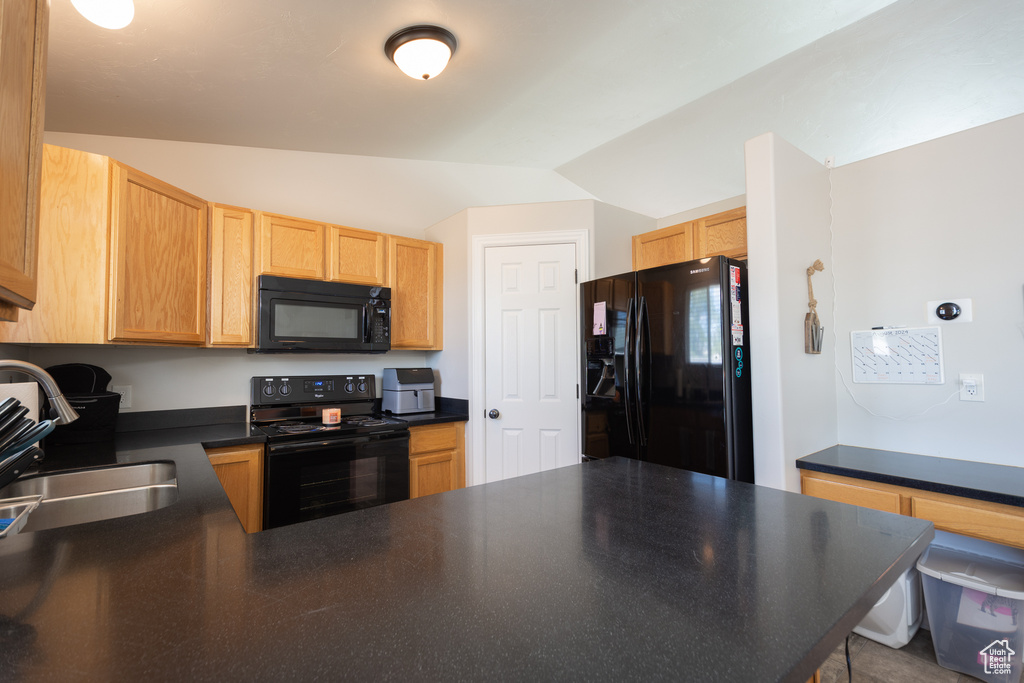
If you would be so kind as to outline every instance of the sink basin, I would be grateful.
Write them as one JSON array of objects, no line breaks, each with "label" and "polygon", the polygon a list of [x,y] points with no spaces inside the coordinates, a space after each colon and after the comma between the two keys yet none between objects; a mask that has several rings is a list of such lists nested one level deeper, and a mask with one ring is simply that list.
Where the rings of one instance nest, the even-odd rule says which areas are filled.
[{"label": "sink basin", "polygon": [[170,462],[152,462],[108,467],[37,476],[15,481],[0,492],[0,499],[27,496],[42,496],[41,502],[30,514],[22,532],[30,532],[138,514],[162,508],[175,502],[178,496],[175,464]]}]

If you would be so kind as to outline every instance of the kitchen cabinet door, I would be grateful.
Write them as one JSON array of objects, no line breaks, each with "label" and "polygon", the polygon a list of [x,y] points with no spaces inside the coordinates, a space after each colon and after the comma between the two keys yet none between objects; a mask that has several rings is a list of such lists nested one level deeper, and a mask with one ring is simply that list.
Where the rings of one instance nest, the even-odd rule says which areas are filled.
[{"label": "kitchen cabinet door", "polygon": [[634,236],[632,240],[633,270],[641,270],[674,263],[689,261],[693,259],[693,233],[694,225],[691,221]]},{"label": "kitchen cabinet door", "polygon": [[327,253],[328,279],[337,282],[384,286],[388,276],[387,267],[387,236],[383,234],[341,226],[328,226],[328,249]]},{"label": "kitchen cabinet door", "polygon": [[464,422],[410,427],[410,497],[415,498],[465,487],[465,471]]},{"label": "kitchen cabinet door", "polygon": [[111,295],[110,336],[112,341],[202,345],[205,341],[207,282],[207,202],[159,180],[119,163],[112,164],[110,291]]},{"label": "kitchen cabinet door", "polygon": [[0,0],[0,164],[2,183],[0,187],[0,320],[17,320],[18,309],[32,309],[37,297],[37,231],[39,211],[49,1],[45,0]]},{"label": "kitchen cabinet door", "polygon": [[253,344],[253,278],[252,274],[254,229],[252,212],[247,209],[216,204],[210,204],[209,257],[209,297],[208,304],[207,345],[222,347],[247,347]]},{"label": "kitchen cabinet door", "polygon": [[410,498],[415,498],[456,489],[455,451],[441,451],[424,455],[410,456]]},{"label": "kitchen cabinet door", "polygon": [[1021,508],[982,501],[964,499],[928,492],[922,492],[917,494],[909,494],[912,516],[933,522],[936,529],[973,537],[1020,548],[1024,547],[1024,512]]},{"label": "kitchen cabinet door", "polygon": [[107,342],[107,288],[110,161],[107,157],[45,144],[43,152],[39,238],[39,251],[48,266],[39,272],[37,302],[32,311],[22,311],[18,323],[0,323],[0,342],[67,344],[102,344]]},{"label": "kitchen cabinet door", "polygon": [[747,255],[746,224],[746,207],[739,208],[699,219],[694,222],[694,259],[720,255],[730,258],[745,259]]},{"label": "kitchen cabinet door", "polygon": [[316,222],[261,212],[257,212],[259,228],[259,273],[288,277],[323,280],[325,275],[325,260],[324,256],[325,226]]},{"label": "kitchen cabinet door", "polygon": [[389,284],[392,296],[391,346],[395,349],[441,350],[442,346],[443,253],[441,244],[397,236],[388,236],[389,270]]},{"label": "kitchen cabinet door", "polygon": [[259,444],[206,449],[206,451],[214,470],[246,532],[251,533],[262,530],[263,480],[263,446]]},{"label": "kitchen cabinet door", "polygon": [[912,488],[805,470],[801,470],[801,492],[807,495],[915,517],[933,522],[936,529],[956,533],[1016,547],[1024,547],[1024,508]]}]

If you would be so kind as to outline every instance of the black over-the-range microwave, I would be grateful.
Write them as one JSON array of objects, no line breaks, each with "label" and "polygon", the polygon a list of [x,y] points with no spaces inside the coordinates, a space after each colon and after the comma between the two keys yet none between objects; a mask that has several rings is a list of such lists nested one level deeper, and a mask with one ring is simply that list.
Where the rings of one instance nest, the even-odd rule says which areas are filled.
[{"label": "black over-the-range microwave", "polygon": [[382,353],[390,350],[391,294],[390,288],[263,275],[259,277],[257,335],[254,353],[306,352],[311,353]]}]

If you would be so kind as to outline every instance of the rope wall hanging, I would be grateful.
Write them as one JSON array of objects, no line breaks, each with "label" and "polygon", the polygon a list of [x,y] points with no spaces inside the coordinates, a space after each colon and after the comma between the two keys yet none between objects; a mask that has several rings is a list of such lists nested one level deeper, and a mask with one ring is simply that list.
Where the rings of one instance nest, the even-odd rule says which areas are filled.
[{"label": "rope wall hanging", "polygon": [[812,278],[813,273],[825,270],[821,260],[815,260],[813,264],[806,269],[809,301],[809,311],[805,316],[804,325],[805,353],[812,354],[821,354],[824,328],[820,324],[816,309],[817,302],[813,295]]}]

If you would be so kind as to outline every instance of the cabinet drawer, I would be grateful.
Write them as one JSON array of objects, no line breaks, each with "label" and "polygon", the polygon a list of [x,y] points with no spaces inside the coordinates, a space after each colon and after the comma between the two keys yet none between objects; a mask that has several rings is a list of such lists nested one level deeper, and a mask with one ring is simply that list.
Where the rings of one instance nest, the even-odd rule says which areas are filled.
[{"label": "cabinet drawer", "polygon": [[442,450],[453,450],[457,448],[456,428],[454,423],[446,423],[448,424],[429,425],[410,428],[410,454],[416,454]]},{"label": "cabinet drawer", "polygon": [[1024,513],[1009,512],[1014,508],[1007,508],[1006,512],[999,509],[1003,506],[981,502],[962,503],[935,499],[923,496],[911,496],[911,513],[913,517],[932,521],[937,529],[952,532],[1018,547],[1024,547]]},{"label": "cabinet drawer", "polygon": [[843,483],[807,477],[803,477],[801,484],[803,493],[816,497],[892,513],[900,513],[900,493],[879,490]]}]

